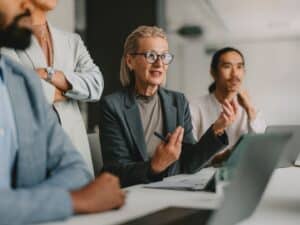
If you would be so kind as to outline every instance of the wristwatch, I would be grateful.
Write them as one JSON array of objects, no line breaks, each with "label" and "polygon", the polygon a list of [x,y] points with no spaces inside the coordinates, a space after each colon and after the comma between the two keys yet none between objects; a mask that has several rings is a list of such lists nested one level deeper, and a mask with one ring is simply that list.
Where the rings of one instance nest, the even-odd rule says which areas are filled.
[{"label": "wristwatch", "polygon": [[55,71],[53,67],[46,67],[45,69],[47,73],[47,76],[45,80],[50,83],[52,82],[53,75],[55,74]]}]

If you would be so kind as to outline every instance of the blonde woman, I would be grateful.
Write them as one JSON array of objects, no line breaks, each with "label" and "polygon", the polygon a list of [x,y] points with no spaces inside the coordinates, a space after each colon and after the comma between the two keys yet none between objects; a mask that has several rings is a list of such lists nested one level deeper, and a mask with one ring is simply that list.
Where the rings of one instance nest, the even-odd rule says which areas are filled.
[{"label": "blonde woman", "polygon": [[[196,143],[192,134],[192,124],[187,100],[183,94],[165,89],[162,85],[166,79],[168,67],[173,59],[173,55],[169,53],[167,37],[163,30],[156,27],[140,26],[129,35],[125,43],[121,66],[120,80],[124,88],[117,92],[104,98],[101,103],[100,122],[100,135],[105,169],[119,176],[123,186],[149,182],[159,180],[166,176],[174,175],[180,173],[190,173],[196,171],[202,163],[227,144],[227,137],[224,131],[225,127],[233,121],[235,116],[234,106],[224,103],[224,111],[217,120],[207,131],[200,141]],[[158,132],[165,140],[164,142],[153,133]]]},{"label": "blonde woman", "polygon": [[53,105],[53,109],[55,110],[63,128],[66,132],[75,146],[84,158],[91,172],[93,171],[91,156],[86,131],[78,105],[78,101],[82,101],[86,102],[99,100],[103,90],[103,79],[99,68],[95,65],[81,39],[78,35],[59,30],[48,23],[46,17],[48,12],[56,8],[57,0],[30,0],[31,6],[31,10],[33,36],[31,46],[24,51],[16,50],[2,50],[2,52],[22,64],[35,70],[41,79],[45,95],[49,103]]}]

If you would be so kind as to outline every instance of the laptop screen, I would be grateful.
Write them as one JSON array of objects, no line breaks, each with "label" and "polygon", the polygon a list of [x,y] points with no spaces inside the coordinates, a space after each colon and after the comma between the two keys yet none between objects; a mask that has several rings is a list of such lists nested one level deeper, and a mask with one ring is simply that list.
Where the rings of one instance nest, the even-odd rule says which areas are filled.
[{"label": "laptop screen", "polygon": [[294,135],[286,146],[286,150],[284,156],[283,154],[277,166],[281,168],[286,167],[292,166],[295,164],[300,163],[296,161],[300,159],[299,155],[300,149],[300,125],[271,125],[273,126],[268,126],[266,132],[269,133],[275,133],[290,132]]},{"label": "laptop screen", "polygon": [[279,159],[285,148],[284,147],[292,135],[288,133],[275,134],[272,133],[268,134],[251,134],[245,135],[243,139],[237,147],[237,149],[240,153],[240,157],[237,163],[237,165],[233,172],[231,183],[226,189],[224,193],[225,198],[219,210],[214,215],[209,224],[212,225],[230,225],[235,224],[244,219],[249,217],[253,213],[261,198],[271,176],[274,169],[275,169]]}]

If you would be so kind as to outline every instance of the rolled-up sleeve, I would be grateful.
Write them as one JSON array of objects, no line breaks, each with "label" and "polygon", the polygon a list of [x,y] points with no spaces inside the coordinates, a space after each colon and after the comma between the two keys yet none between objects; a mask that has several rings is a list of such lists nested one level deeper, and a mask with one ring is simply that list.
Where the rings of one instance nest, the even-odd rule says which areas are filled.
[{"label": "rolled-up sleeve", "polygon": [[76,65],[74,71],[63,71],[67,80],[71,84],[72,88],[68,91],[63,94],[68,97],[76,100],[89,102],[98,101],[100,98],[103,91],[104,86],[104,82],[102,74],[100,70],[96,64],[93,61],[88,51],[79,35],[74,35],[75,48],[75,52],[74,56],[75,64]]},{"label": "rolled-up sleeve", "polygon": [[264,133],[266,129],[267,125],[261,112],[262,111],[257,111],[256,117],[255,119],[251,121],[249,119],[248,124],[248,126],[249,132],[256,133]]}]

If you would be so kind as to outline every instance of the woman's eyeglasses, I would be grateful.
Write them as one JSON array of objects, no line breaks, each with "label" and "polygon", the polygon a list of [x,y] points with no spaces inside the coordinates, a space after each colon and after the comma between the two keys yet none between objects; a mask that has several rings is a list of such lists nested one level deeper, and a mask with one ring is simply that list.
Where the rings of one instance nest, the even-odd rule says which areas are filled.
[{"label": "woman's eyeglasses", "polygon": [[155,62],[159,59],[159,57],[163,64],[168,65],[173,61],[174,57],[173,55],[169,53],[165,53],[159,54],[153,51],[147,51],[149,52],[139,53],[132,53],[129,55],[140,55],[144,56],[147,62],[151,64],[155,63]]}]

